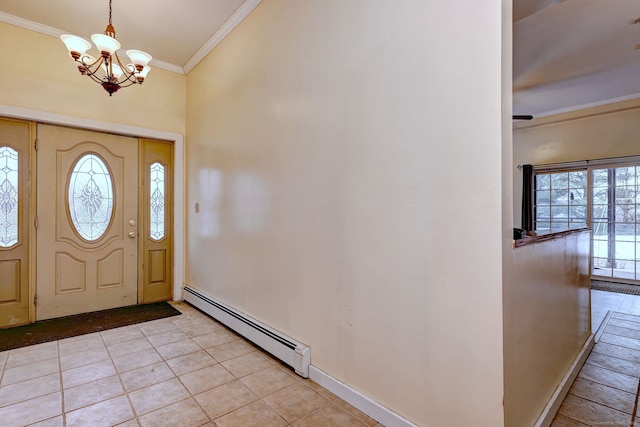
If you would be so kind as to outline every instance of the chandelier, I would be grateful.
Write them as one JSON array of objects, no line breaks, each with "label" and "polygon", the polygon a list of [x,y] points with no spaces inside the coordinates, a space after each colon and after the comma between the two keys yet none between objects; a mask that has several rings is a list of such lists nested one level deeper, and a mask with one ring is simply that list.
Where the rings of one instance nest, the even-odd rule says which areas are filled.
[{"label": "chandelier", "polygon": [[112,23],[112,0],[109,0],[109,19],[104,34],[93,34],[91,38],[100,54],[97,59],[91,55],[86,53],[92,46],[90,42],[80,37],[67,34],[59,36],[66,46],[72,59],[77,65],[79,72],[83,75],[89,76],[92,80],[99,84],[108,92],[110,96],[121,88],[130,86],[134,84],[142,84],[150,69],[148,65],[152,58],[149,54],[139,50],[127,50],[126,54],[131,62],[124,66],[116,52],[121,46],[117,39],[117,35]]}]

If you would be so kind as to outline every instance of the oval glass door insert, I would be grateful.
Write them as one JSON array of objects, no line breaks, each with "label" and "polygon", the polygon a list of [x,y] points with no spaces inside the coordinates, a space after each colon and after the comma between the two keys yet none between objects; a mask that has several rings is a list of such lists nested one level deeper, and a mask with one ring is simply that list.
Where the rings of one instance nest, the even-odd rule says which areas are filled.
[{"label": "oval glass door insert", "polygon": [[112,219],[113,213],[113,186],[111,174],[106,164],[98,155],[91,153],[79,158],[72,169],[69,179],[68,208],[73,226],[79,235],[84,239],[91,242],[96,241],[104,235]]}]

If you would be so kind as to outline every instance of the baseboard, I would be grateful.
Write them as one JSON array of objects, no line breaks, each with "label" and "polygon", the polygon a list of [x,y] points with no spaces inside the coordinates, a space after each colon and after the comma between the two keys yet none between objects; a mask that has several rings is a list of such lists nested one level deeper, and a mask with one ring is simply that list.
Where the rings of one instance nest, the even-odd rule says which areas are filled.
[{"label": "baseboard", "polygon": [[183,288],[184,292],[184,300],[201,310],[274,356],[294,369],[297,374],[305,378],[309,376],[308,371],[311,356],[309,347],[277,331],[215,298],[185,284]]},{"label": "baseboard", "polygon": [[595,344],[595,335],[591,334],[586,341],[581,350],[558,386],[552,397],[547,404],[534,426],[535,427],[549,427],[553,420],[573,383]]},{"label": "baseboard", "polygon": [[309,368],[309,378],[329,391],[386,427],[417,427],[417,425],[411,422],[387,408],[383,406],[366,396],[342,382],[336,379],[312,365]]},{"label": "baseboard", "polygon": [[598,328],[595,335],[595,342],[597,343],[600,339],[601,335],[603,334],[606,327],[611,317],[612,317],[613,311],[608,311]]}]

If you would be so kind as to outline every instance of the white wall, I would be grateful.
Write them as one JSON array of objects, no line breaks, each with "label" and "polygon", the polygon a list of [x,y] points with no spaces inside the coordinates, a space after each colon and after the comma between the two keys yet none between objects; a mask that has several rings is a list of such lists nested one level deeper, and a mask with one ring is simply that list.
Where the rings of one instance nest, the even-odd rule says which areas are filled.
[{"label": "white wall", "polygon": [[502,1],[426,2],[422,0],[352,0],[298,1],[272,0],[263,3],[187,76],[188,249],[186,282],[312,347],[312,364],[417,424],[425,426],[503,426],[502,257],[502,100],[511,96],[501,83],[502,69],[503,42],[502,25],[510,25],[510,3],[504,16]]}]

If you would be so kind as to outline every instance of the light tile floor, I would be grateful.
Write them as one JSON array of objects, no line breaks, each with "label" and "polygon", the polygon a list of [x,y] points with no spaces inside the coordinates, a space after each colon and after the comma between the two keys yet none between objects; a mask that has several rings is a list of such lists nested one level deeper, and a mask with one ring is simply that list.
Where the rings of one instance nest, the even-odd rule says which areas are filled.
[{"label": "light tile floor", "polygon": [[144,426],[189,426],[246,427],[383,426],[313,382],[297,376],[292,370],[202,313],[185,303],[174,303],[183,315],[4,352],[0,352],[0,423],[1,427],[24,426],[57,427]]},{"label": "light tile floor", "polygon": [[[640,426],[640,419],[638,409],[638,400],[640,373],[640,296],[636,296],[593,290],[592,295],[592,327],[594,334],[605,320],[603,331],[561,406],[551,426],[556,427],[621,427]],[[607,317],[608,311],[612,311],[611,317]]]}]

